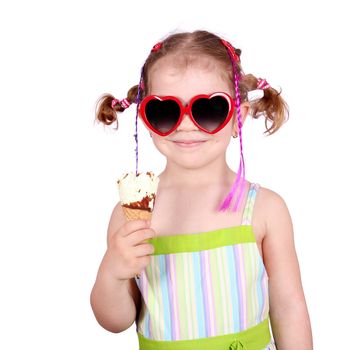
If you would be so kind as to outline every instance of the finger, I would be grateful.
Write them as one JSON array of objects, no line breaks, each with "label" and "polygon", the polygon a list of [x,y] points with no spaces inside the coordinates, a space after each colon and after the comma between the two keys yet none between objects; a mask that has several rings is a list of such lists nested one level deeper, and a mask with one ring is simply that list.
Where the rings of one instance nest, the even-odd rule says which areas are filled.
[{"label": "finger", "polygon": [[155,237],[155,231],[152,229],[141,229],[143,230],[139,230],[132,233],[126,237],[127,240],[129,245],[134,246],[135,246],[142,243],[147,241],[150,239]]},{"label": "finger", "polygon": [[137,264],[136,269],[139,273],[140,272],[144,269],[150,264],[151,260],[151,255],[145,255],[147,256],[138,257],[137,260]]},{"label": "finger", "polygon": [[124,237],[129,235],[134,232],[139,230],[149,228],[151,223],[146,220],[133,220],[127,222],[121,227],[120,231],[120,235],[124,236]]},{"label": "finger", "polygon": [[136,245],[138,246],[133,247],[133,252],[135,255],[135,257],[142,257],[146,256],[151,255],[154,253],[154,247],[153,245],[148,243],[143,243],[145,244]]}]

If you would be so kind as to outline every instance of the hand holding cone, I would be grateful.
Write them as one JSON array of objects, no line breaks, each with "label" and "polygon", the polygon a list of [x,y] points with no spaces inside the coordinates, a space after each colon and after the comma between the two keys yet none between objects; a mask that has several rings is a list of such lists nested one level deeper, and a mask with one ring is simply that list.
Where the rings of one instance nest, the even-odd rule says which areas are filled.
[{"label": "hand holding cone", "polygon": [[[148,172],[144,173],[139,173],[135,175],[134,173],[124,173],[121,178],[117,180],[120,199],[126,220],[128,221],[141,219],[142,220],[151,220],[159,182],[159,178],[152,172]],[[135,276],[139,279],[139,274]]]}]

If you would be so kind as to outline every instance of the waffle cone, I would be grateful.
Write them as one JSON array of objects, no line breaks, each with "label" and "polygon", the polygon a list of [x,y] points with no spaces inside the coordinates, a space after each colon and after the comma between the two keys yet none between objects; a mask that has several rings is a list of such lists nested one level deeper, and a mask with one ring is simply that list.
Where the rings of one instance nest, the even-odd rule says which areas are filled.
[{"label": "waffle cone", "polygon": [[152,214],[152,213],[146,210],[134,209],[122,206],[124,213],[124,215],[127,220],[127,221],[138,220],[151,220]]}]

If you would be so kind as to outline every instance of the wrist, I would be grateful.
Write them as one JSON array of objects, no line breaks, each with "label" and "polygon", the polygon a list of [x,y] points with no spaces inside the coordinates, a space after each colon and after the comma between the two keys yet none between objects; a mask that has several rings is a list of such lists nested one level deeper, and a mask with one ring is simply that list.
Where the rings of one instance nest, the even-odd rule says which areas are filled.
[{"label": "wrist", "polygon": [[128,280],[127,278],[125,279],[118,275],[117,271],[115,271],[115,267],[113,270],[111,264],[105,256],[102,261],[98,272],[98,278],[100,278],[106,281],[109,281],[109,283],[115,283],[119,285],[121,285],[125,284]]}]

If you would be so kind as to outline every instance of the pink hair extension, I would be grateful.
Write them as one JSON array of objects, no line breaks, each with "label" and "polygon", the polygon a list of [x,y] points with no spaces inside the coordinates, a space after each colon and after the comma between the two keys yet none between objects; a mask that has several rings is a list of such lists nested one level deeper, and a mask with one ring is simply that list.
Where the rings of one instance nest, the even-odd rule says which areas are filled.
[{"label": "pink hair extension", "polygon": [[239,189],[238,197],[234,203],[233,212],[237,212],[243,197],[245,180],[245,166],[243,153],[242,136],[242,120],[240,107],[241,103],[238,82],[239,84],[239,78],[237,70],[235,64],[235,58],[231,51],[232,49],[226,45],[227,44],[223,41],[224,44],[228,49],[229,56],[232,64],[234,76],[235,96],[235,103],[237,111],[237,115],[239,131],[240,147],[240,163],[237,175],[231,190],[221,205],[218,211],[226,211],[231,204],[233,198],[236,193],[237,189]]}]

